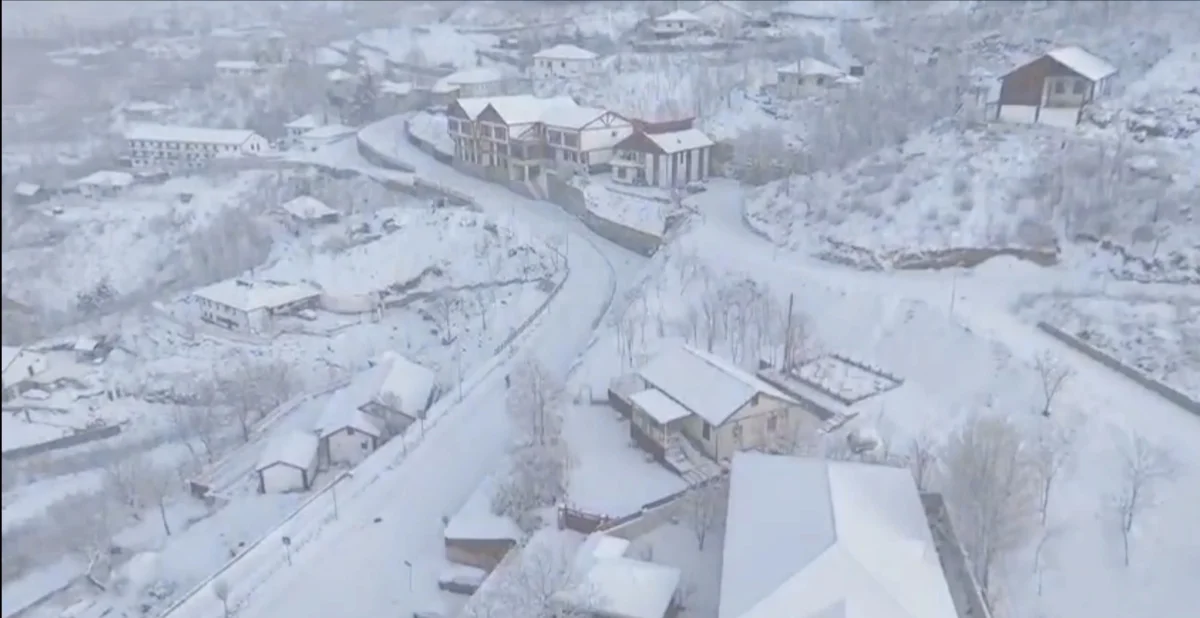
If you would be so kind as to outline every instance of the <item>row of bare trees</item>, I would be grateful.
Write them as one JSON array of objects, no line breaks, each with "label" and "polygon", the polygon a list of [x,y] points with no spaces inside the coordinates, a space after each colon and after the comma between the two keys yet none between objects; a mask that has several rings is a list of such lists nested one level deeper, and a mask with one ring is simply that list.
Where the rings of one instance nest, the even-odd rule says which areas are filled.
[{"label": "row of bare trees", "polygon": [[509,460],[508,474],[498,486],[492,501],[492,509],[497,514],[511,517],[523,530],[532,531],[539,525],[535,510],[556,505],[566,494],[572,457],[563,430],[562,408],[566,402],[565,385],[540,362],[531,358],[518,366],[509,377],[506,407],[516,433]]},{"label": "row of bare trees", "polygon": [[[938,491],[945,496],[959,541],[966,552],[968,569],[992,608],[1003,602],[1003,587],[999,581],[1016,556],[1029,554],[1039,594],[1048,550],[1065,529],[1063,521],[1052,510],[1062,482],[1076,462],[1079,427],[1049,424],[1039,425],[1033,433],[1023,429],[1017,420],[993,415],[975,416],[941,442],[923,433],[898,450],[884,442],[860,450],[854,440],[826,444],[801,440],[792,441],[793,454],[820,455],[828,459],[864,461],[910,468],[920,491]],[[1139,522],[1155,505],[1160,490],[1175,477],[1179,466],[1170,453],[1135,432],[1116,435],[1113,443],[1121,464],[1114,484],[1103,498],[1103,506],[1119,543],[1123,563],[1129,565],[1132,559],[1132,544]]]}]

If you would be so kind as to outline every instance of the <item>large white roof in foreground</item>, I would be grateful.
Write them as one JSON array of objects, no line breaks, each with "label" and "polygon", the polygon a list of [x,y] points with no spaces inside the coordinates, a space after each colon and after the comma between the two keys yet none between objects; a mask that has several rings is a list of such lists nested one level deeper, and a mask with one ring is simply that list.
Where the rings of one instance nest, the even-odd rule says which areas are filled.
[{"label": "large white roof in foreground", "polygon": [[734,455],[722,569],[719,618],[958,618],[917,490],[909,470],[884,466],[760,454],[747,452]]},{"label": "large white roof in foreground", "polygon": [[1098,81],[1116,73],[1117,69],[1108,62],[1077,46],[1071,46],[1053,50],[1047,53],[1048,56],[1082,76],[1093,81]]}]

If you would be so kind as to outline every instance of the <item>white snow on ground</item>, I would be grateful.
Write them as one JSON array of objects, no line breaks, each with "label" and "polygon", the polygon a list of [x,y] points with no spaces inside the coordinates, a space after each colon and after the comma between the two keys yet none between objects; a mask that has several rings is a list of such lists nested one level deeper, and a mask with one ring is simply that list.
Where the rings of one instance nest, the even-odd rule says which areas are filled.
[{"label": "white snow on ground", "polygon": [[805,362],[794,370],[797,376],[821,387],[844,400],[854,401],[878,394],[897,385],[896,381],[876,371],[859,366],[849,359],[828,355],[824,355]]},{"label": "white snow on ground", "polygon": [[[323,530],[321,542],[309,545],[294,556],[295,566],[268,580],[240,611],[247,616],[310,615],[347,611],[344,590],[354,587],[353,605],[368,612],[384,609],[407,614],[435,598],[436,579],[443,564],[442,517],[456,512],[485,477],[496,469],[508,444],[504,400],[504,368],[497,368],[465,386],[463,403],[451,406],[445,419],[428,431],[421,446],[411,451],[403,466],[386,471],[389,454],[384,452],[362,464],[342,495],[341,518]],[[518,344],[521,350],[534,352],[546,366],[564,372],[589,342],[588,323],[603,310],[619,276],[641,260],[607,246],[576,235],[563,244],[572,274],[546,313]],[[517,198],[499,188],[462,175],[436,163],[405,143],[393,142],[400,134],[392,129],[379,143],[398,151],[431,181],[452,185],[476,198],[485,212],[520,214],[521,219],[549,236],[580,229],[579,224],[550,205]],[[212,594],[202,590],[174,614],[179,617],[204,616],[220,608]],[[252,563],[239,568],[250,575],[278,570],[282,557],[272,552],[251,558]],[[349,168],[370,170],[350,146],[339,146],[338,162]],[[239,606],[249,591],[238,586],[257,587],[262,578],[254,575],[231,582]],[[379,574],[407,572],[411,563],[414,592]],[[331,505],[324,503],[324,515],[303,518],[310,527],[327,515]],[[382,177],[391,175],[384,170],[371,170]],[[609,254],[621,259],[609,262]]]},{"label": "white snow on ground", "polygon": [[358,36],[357,41],[365,48],[382,52],[392,61],[428,66],[442,65],[456,69],[466,69],[476,67],[478,62],[476,51],[494,48],[499,40],[494,34],[463,34],[453,27],[445,24],[433,24],[416,29],[404,27],[369,31]]},{"label": "white snow on ground", "polygon": [[[606,405],[575,405],[567,408],[564,418],[564,431],[576,461],[570,469],[567,499],[569,506],[589,514],[619,518],[635,512],[644,505],[685,489],[687,485],[680,477],[654,461],[647,461],[644,453],[632,445],[628,425],[617,413]],[[592,391],[593,397],[606,397],[605,390]],[[585,386],[577,382],[570,385],[582,390]]]},{"label": "white snow on ground", "polygon": [[[119,293],[132,292],[169,281],[179,270],[171,264],[180,259],[180,250],[191,233],[227,207],[240,206],[243,198],[264,176],[265,172],[246,172],[219,182],[202,176],[174,178],[159,186],[137,186],[119,197],[92,199],[76,195],[57,198],[44,207],[62,206],[63,212],[57,215],[38,215],[14,231],[18,241],[5,246],[4,272],[5,294],[30,305],[65,308],[74,306],[78,294],[89,291],[104,278]],[[180,194],[191,194],[196,197],[183,205],[179,199]]]},{"label": "white snow on ground", "polygon": [[448,133],[447,119],[444,114],[435,114],[421,111],[415,114],[409,119],[409,127],[413,134],[424,141],[433,145],[439,152],[449,155],[454,155],[454,144]]},{"label": "white snow on ground", "polygon": [[1124,297],[1051,295],[1030,299],[1027,306],[1022,307],[1022,313],[1036,320],[1044,321],[1080,338],[1124,363],[1187,394],[1194,399],[1200,400],[1200,289],[1193,294],[1158,297]]},{"label": "white snow on ground", "polygon": [[663,236],[667,217],[672,209],[671,205],[639,197],[634,189],[624,189],[610,186],[605,177],[599,179],[577,181],[582,187],[587,209],[601,218],[619,223],[632,229],[657,237]]},{"label": "white snow on ground", "polygon": [[635,539],[626,554],[630,557],[675,567],[681,570],[683,576],[680,588],[681,608],[679,618],[712,618],[717,615],[724,530],[723,522],[719,522],[707,533],[702,549],[691,525],[686,522],[665,524]]},{"label": "white snow on ground", "polygon": [[[1193,239],[1200,235],[1200,225],[1188,213],[1188,196],[1200,190],[1196,155],[1155,144],[1132,146],[1076,138],[1057,129],[992,125],[967,130],[945,126],[912,138],[900,148],[881,151],[844,170],[789,178],[768,184],[747,197],[746,213],[756,229],[786,247],[853,260],[864,266],[901,264],[943,249],[1029,249],[1053,252],[1056,246],[1080,242],[1091,244],[1080,236],[1110,240],[1133,256],[1157,264],[1150,270],[1136,262],[1107,265],[1115,275],[1127,277],[1164,275],[1179,278],[1200,267],[1200,258]],[[1117,177],[1111,190],[1122,194],[1121,206],[1099,211],[1091,207],[1093,194],[1108,176],[1096,179],[1097,174]],[[1138,160],[1153,162],[1152,173],[1138,172]]]}]

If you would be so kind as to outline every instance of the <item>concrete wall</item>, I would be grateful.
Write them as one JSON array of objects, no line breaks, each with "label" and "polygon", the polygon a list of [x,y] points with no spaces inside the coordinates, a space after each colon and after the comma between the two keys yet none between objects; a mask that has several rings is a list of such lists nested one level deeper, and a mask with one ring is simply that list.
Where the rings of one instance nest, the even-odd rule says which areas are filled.
[{"label": "concrete wall", "polygon": [[122,425],[112,425],[92,430],[87,430],[60,438],[39,443],[5,450],[1,456],[6,460],[17,460],[43,453],[67,448],[119,435],[122,431]]},{"label": "concrete wall", "polygon": [[1139,370],[1127,365],[1108,354],[1096,348],[1090,344],[1050,324],[1043,322],[1038,322],[1038,328],[1068,346],[1132,380],[1143,387],[1156,393],[1187,411],[1200,416],[1200,402],[1177,390],[1163,383],[1148,376]]},{"label": "concrete wall", "polygon": [[567,212],[578,218],[594,233],[624,248],[644,256],[651,256],[656,253],[662,242],[660,237],[635,229],[599,216],[587,208],[586,200],[582,191],[561,180],[554,173],[547,173],[548,200],[561,207]]}]

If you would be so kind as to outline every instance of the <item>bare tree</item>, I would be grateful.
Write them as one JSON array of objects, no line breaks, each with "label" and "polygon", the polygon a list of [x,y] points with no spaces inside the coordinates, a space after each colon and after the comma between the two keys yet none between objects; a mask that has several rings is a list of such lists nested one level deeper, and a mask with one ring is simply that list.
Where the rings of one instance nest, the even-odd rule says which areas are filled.
[{"label": "bare tree", "polygon": [[716,528],[723,525],[727,500],[727,485],[724,479],[711,481],[707,484],[694,487],[687,492],[683,499],[683,515],[689,523],[697,540],[699,550],[703,550],[710,533]]},{"label": "bare tree", "polygon": [[229,606],[230,588],[227,580],[221,579],[216,579],[211,585],[211,590],[213,594],[222,604],[224,618],[228,618],[232,615]]},{"label": "bare tree", "polygon": [[186,406],[181,405],[174,408],[172,412],[172,421],[176,430],[194,458],[198,459],[193,446],[193,441],[198,441],[204,449],[206,459],[210,464],[216,459],[218,442],[221,425],[214,408],[208,405]]},{"label": "bare tree", "polygon": [[1121,457],[1122,471],[1119,488],[1112,497],[1112,504],[1119,526],[1122,543],[1124,564],[1128,566],[1130,562],[1130,537],[1140,516],[1155,505],[1155,494],[1159,484],[1173,480],[1178,470],[1178,464],[1170,453],[1135,432],[1122,439],[1118,447]]},{"label": "bare tree", "polygon": [[1036,467],[1031,459],[1018,429],[1007,419],[991,416],[979,416],[969,420],[963,427],[948,439],[941,458],[945,492],[959,534],[967,551],[970,566],[989,604],[995,604],[997,591],[993,586],[993,571],[1004,557],[1024,544],[1036,528],[1037,518]]},{"label": "bare tree", "polygon": [[181,487],[182,477],[181,473],[182,469],[159,466],[155,466],[148,460],[142,470],[139,486],[143,501],[157,507],[165,534],[171,536],[172,532],[166,508],[167,502],[171,495]]},{"label": "bare tree", "polygon": [[1040,597],[1043,591],[1043,577],[1045,562],[1048,557],[1047,554],[1052,546],[1065,530],[1063,526],[1056,525],[1044,527],[1035,547],[1033,559],[1033,568],[1037,583],[1037,592]]},{"label": "bare tree", "polygon": [[292,396],[296,388],[296,381],[290,366],[282,361],[255,359],[245,353],[227,365],[228,369],[219,374],[215,382],[215,388],[221,395],[222,402],[229,406],[238,422],[243,442],[249,442],[255,424]]},{"label": "bare tree", "polygon": [[1073,456],[1074,428],[1050,427],[1039,432],[1032,449],[1032,456],[1037,472],[1038,505],[1041,525],[1046,525],[1050,501],[1056,481]]},{"label": "bare tree", "polygon": [[713,352],[717,341],[720,335],[720,327],[725,311],[724,302],[719,290],[709,288],[701,297],[699,301],[700,311],[700,323],[704,331],[704,347],[707,352]]},{"label": "bare tree", "polygon": [[1047,352],[1038,356],[1035,362],[1035,367],[1039,376],[1043,394],[1043,407],[1041,411],[1042,415],[1046,417],[1050,416],[1053,401],[1063,386],[1073,373],[1070,367],[1065,365],[1051,354]]},{"label": "bare tree", "polygon": [[552,506],[566,495],[569,481],[571,457],[567,444],[560,440],[551,442],[531,443],[520,445],[511,453],[508,474],[504,481],[498,485],[491,504],[494,513],[512,518],[523,530],[530,531],[536,530],[539,524],[534,515],[536,509]]},{"label": "bare tree", "polygon": [[112,501],[103,497],[98,500],[86,494],[77,494],[58,502],[47,509],[47,518],[60,524],[62,530],[67,531],[66,538],[67,550],[82,556],[89,562],[86,572],[89,578],[97,587],[104,588],[96,574],[98,568],[105,566],[113,534],[117,528],[118,520]]},{"label": "bare tree", "polygon": [[143,495],[144,488],[142,484],[145,473],[144,467],[145,461],[143,457],[137,455],[126,457],[115,456],[103,469],[104,482],[105,490],[121,505],[131,510],[136,518],[140,519],[140,512],[144,506]]},{"label": "bare tree", "polygon": [[621,359],[623,368],[632,367],[634,360],[634,351],[637,335],[637,329],[635,313],[631,310],[627,310],[621,318],[615,321],[615,337],[618,348],[618,354]]},{"label": "bare tree", "polygon": [[917,488],[921,491],[927,491],[937,464],[937,454],[934,442],[927,434],[921,433],[910,442],[907,456],[908,466],[913,475]]},{"label": "bare tree", "polygon": [[504,571],[497,574],[499,580],[496,585],[470,599],[464,609],[464,614],[470,618],[506,618],[512,616],[535,618],[584,618],[591,615],[593,608],[599,607],[600,599],[593,588],[583,581],[582,575],[576,567],[573,553],[553,542],[541,542],[536,536],[520,550],[520,558]]},{"label": "bare tree", "polygon": [[435,295],[428,301],[428,312],[440,334],[440,338],[443,345],[449,345],[454,339],[451,329],[454,319],[454,314],[459,304],[457,299],[448,292],[443,292]]},{"label": "bare tree", "polygon": [[535,359],[530,358],[518,366],[509,377],[509,386],[506,399],[508,413],[522,433],[521,439],[528,443],[541,444],[556,442],[561,435],[562,421],[559,409],[565,398],[565,385],[549,372],[547,368]]}]

